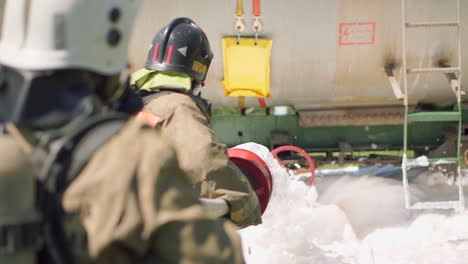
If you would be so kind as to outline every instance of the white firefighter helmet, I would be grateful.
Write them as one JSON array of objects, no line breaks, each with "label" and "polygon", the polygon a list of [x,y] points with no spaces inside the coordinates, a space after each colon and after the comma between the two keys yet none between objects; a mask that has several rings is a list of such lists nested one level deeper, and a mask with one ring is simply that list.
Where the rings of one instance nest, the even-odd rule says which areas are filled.
[{"label": "white firefighter helmet", "polygon": [[123,70],[127,63],[127,49],[133,23],[139,4],[140,0],[0,0],[0,64],[10,67],[25,70],[31,70],[84,69],[107,75],[116,74]]}]

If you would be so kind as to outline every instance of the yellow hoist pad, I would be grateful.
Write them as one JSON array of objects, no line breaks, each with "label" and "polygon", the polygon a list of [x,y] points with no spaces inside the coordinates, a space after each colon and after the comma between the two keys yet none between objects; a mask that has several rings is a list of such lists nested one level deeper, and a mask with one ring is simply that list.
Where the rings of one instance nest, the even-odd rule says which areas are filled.
[{"label": "yellow hoist pad", "polygon": [[272,40],[259,38],[256,45],[254,38],[240,38],[239,44],[236,37],[227,37],[222,40],[224,70],[224,79],[222,82],[225,96],[244,96],[271,97],[270,90],[270,60],[272,44]]}]

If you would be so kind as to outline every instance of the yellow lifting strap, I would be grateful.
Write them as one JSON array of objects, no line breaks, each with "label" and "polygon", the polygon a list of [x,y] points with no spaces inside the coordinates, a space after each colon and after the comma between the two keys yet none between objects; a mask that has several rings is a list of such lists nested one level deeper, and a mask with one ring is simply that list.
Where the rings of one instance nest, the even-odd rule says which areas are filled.
[{"label": "yellow lifting strap", "polygon": [[239,44],[236,37],[227,37],[222,39],[224,71],[224,79],[222,82],[225,96],[244,96],[271,97],[270,90],[270,61],[272,44],[272,40],[268,39],[259,38],[255,44],[255,38],[240,38]]}]

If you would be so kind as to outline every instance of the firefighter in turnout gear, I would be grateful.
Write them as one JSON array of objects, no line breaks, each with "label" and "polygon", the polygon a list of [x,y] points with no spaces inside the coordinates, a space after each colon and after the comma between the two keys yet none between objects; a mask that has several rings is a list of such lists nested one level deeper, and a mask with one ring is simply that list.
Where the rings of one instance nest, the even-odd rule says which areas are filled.
[{"label": "firefighter in turnout gear", "polygon": [[9,0],[0,2],[0,124],[0,264],[25,263],[224,263],[244,263],[235,224],[208,216],[188,178],[179,166],[175,146],[160,133],[131,117],[141,109],[141,100],[124,83],[120,73],[125,69],[130,31],[139,3],[134,0]]},{"label": "firefighter in turnout gear", "polygon": [[138,119],[144,120],[158,129],[174,143],[181,167],[189,176],[194,187],[201,197],[225,199],[230,207],[229,218],[239,226],[246,226],[261,223],[261,211],[258,199],[249,182],[238,167],[228,159],[226,146],[215,142],[210,115],[210,107],[207,101],[200,97],[200,92],[213,56],[208,40],[204,32],[191,20],[187,18],[176,18],[157,33],[152,42],[145,67],[132,74],[131,82],[139,92],[143,99],[145,105],[143,111],[136,115]]}]

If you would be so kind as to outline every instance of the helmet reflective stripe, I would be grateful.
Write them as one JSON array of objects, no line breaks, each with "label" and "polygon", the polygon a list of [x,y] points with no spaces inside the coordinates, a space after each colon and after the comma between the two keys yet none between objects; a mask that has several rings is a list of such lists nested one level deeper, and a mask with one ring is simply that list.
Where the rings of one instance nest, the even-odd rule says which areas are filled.
[{"label": "helmet reflective stripe", "polygon": [[159,43],[156,43],[154,46],[152,60],[153,62],[156,61],[158,55],[159,47]]},{"label": "helmet reflective stripe", "polygon": [[117,73],[124,69],[127,62],[127,51],[131,28],[140,2],[136,0],[6,0],[1,23],[2,29],[2,37],[0,41],[0,63],[7,66],[27,70],[50,70],[72,68],[85,69],[108,75]]},{"label": "helmet reflective stripe", "polygon": [[166,59],[165,63],[168,64],[172,63],[171,62],[172,54],[173,50],[173,46],[171,45],[170,45],[167,52]]}]

